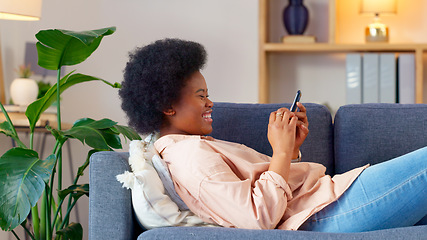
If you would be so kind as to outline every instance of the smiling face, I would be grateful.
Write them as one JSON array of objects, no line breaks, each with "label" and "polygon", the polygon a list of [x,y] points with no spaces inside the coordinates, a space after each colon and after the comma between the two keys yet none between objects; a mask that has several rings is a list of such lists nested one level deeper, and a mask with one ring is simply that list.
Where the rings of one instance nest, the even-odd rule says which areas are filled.
[{"label": "smiling face", "polygon": [[163,136],[169,134],[201,135],[206,135],[212,132],[212,120],[211,115],[213,102],[209,100],[207,85],[205,79],[201,73],[198,71],[191,75],[191,76],[187,81],[186,85],[181,91],[180,98],[177,102],[172,104],[171,108],[164,112],[166,119],[160,131],[160,135]]}]

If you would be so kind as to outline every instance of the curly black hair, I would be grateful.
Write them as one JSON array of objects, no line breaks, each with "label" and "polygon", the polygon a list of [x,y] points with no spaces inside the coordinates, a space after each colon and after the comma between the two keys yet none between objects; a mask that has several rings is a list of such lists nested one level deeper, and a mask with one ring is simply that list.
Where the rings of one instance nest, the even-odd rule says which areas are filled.
[{"label": "curly black hair", "polygon": [[178,39],[162,39],[143,47],[139,48],[129,54],[129,59],[124,70],[124,79],[122,83],[122,87],[119,91],[119,95],[122,101],[121,107],[127,115],[130,126],[141,134],[151,133],[159,130],[163,121],[164,117],[163,111],[171,107],[171,104],[179,99],[181,91],[192,74],[200,70],[204,67],[207,58],[207,54],[203,46],[199,43]]}]

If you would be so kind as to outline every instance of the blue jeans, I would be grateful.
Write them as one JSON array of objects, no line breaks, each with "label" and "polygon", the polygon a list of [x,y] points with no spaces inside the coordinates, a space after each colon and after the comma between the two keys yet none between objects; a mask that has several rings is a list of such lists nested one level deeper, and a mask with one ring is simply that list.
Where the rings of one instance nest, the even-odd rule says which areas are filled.
[{"label": "blue jeans", "polygon": [[427,224],[427,147],[423,148],[399,157],[370,167],[363,171],[350,187],[340,198],[309,218],[299,229],[303,230],[325,232],[358,232],[401,227],[412,226],[416,224]]}]

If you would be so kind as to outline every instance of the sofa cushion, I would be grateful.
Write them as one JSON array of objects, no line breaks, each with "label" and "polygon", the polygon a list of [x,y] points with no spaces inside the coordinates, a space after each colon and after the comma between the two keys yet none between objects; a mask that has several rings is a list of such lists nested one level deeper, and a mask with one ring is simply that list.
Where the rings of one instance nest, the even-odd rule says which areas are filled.
[{"label": "sofa cushion", "polygon": [[360,105],[348,105],[340,107],[336,114],[334,123],[335,139],[335,169],[337,173],[342,173],[354,168],[368,164],[375,164],[391,159],[418,149],[427,145],[427,104],[362,104]]},{"label": "sofa cushion", "polygon": [[[216,102],[213,107],[213,111],[212,115],[213,121],[213,131],[211,135],[215,138],[243,144],[265,154],[272,156],[272,150],[267,138],[267,129],[270,113],[282,107],[290,107],[290,104],[248,104],[226,103]],[[334,174],[333,155],[333,131],[331,114],[325,106],[311,103],[303,104],[307,109],[310,133],[301,148],[302,156],[302,161],[322,163],[327,169],[327,174]]]}]

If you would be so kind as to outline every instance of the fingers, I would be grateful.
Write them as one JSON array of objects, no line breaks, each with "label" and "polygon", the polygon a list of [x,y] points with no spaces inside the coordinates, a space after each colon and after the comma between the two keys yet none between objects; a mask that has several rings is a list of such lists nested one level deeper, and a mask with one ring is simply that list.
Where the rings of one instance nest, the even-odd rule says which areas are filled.
[{"label": "fingers", "polygon": [[300,112],[306,112],[306,108],[305,107],[302,103],[298,102],[297,101],[297,105],[300,110]]},{"label": "fingers", "polygon": [[307,111],[304,105],[303,104],[298,102],[297,105],[299,107],[300,111],[295,113],[299,120],[298,126],[302,125],[308,128],[309,122],[308,124]]},{"label": "fingers", "polygon": [[289,111],[289,110],[285,108],[281,108],[276,111],[271,113],[270,116],[270,123],[275,122],[282,122],[286,120],[286,118],[289,122],[290,118],[291,118],[295,116],[295,113]]},{"label": "fingers", "polygon": [[309,131],[308,126],[308,124],[303,123],[305,122],[299,121],[298,121],[297,125],[301,131],[304,131],[302,132],[306,135],[308,135]]}]

